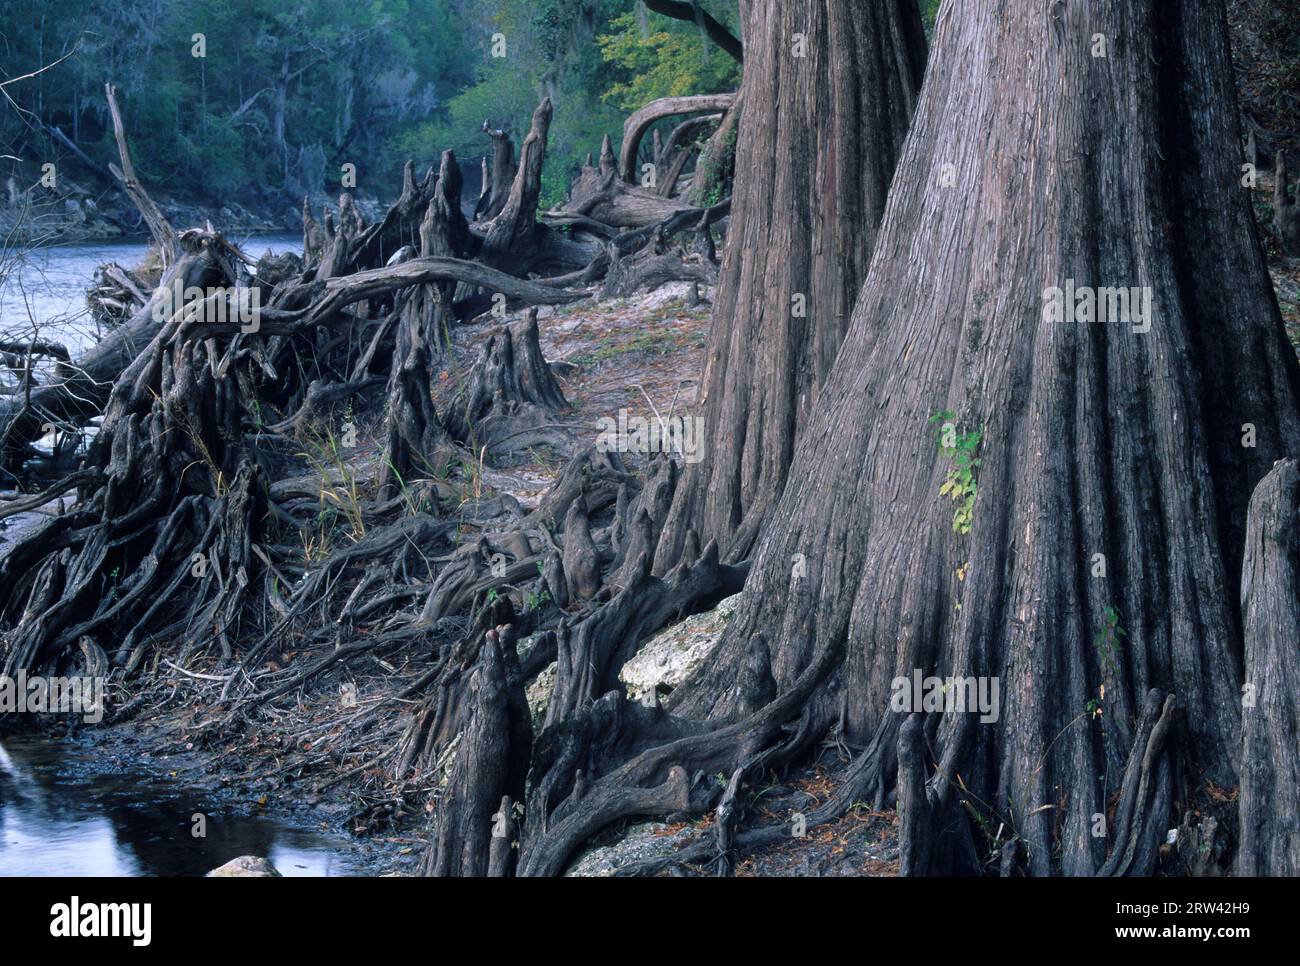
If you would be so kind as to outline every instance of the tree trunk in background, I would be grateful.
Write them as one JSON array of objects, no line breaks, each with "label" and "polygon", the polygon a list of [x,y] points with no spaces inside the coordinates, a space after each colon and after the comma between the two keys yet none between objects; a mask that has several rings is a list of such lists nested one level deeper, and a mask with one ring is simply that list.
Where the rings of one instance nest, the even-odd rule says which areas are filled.
[{"label": "tree trunk in background", "polygon": [[780,494],[799,430],[835,357],[869,261],[878,224],[924,72],[925,40],[915,0],[862,4],[841,0],[824,3],[750,0],[744,4],[746,55],[732,220],[716,299],[703,385],[705,460],[689,468],[678,490],[655,560],[655,573],[662,574],[678,561],[690,530],[698,532],[700,547],[715,538],[729,560],[745,558],[768,511]]},{"label": "tree trunk in background", "polygon": [[286,118],[288,87],[290,81],[289,56],[287,49],[283,56],[277,81],[274,86],[272,116],[272,136],[280,155],[282,170],[282,178],[288,179],[288,147],[286,139]]},{"label": "tree trunk in background", "polygon": [[1250,503],[1241,593],[1245,646],[1245,689],[1243,693],[1243,726],[1242,783],[1238,803],[1241,828],[1236,873],[1242,876],[1300,876],[1300,756],[1297,752],[1297,737],[1300,733],[1300,649],[1296,632],[1300,625],[1300,477],[1295,459],[1281,461],[1256,489]]},{"label": "tree trunk in background", "polygon": [[[846,740],[867,745],[837,799],[885,802],[897,780],[916,805],[901,814],[905,866],[917,873],[983,869],[1150,874],[1174,812],[1199,810],[1236,824],[1225,792],[1237,786],[1242,746],[1243,626],[1239,595],[1248,497],[1279,458],[1300,454],[1300,370],[1283,328],[1240,176],[1241,146],[1222,0],[1023,3],[968,0],[944,5],[936,30],[932,65],[847,337],[799,442],[786,490],[767,522],[740,605],[718,648],[668,700],[673,713],[702,718],[735,710],[734,676],[752,634],[771,640],[771,669],[782,692],[808,667],[832,666],[808,708],[826,727],[839,720]],[[894,679],[915,674],[990,677],[1000,685],[992,721],[971,713],[925,714],[923,736],[901,728],[913,708],[891,701]],[[1151,296],[1150,330],[1121,320],[1053,320],[1048,288],[1144,286]],[[952,410],[952,442],[979,445],[974,491],[961,484],[958,503],[941,493],[956,465],[937,445],[932,415]],[[732,508],[738,489],[726,478],[709,485]],[[754,421],[768,404],[761,381],[749,406]],[[969,529],[953,510],[973,494]],[[1296,754],[1294,744],[1271,753],[1293,763]],[[709,443],[731,445],[716,428]]]}]

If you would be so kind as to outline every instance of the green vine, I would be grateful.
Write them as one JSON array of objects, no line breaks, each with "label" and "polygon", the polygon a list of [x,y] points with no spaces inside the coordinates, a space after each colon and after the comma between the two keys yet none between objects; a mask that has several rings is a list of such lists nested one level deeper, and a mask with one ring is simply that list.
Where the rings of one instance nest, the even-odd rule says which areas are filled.
[{"label": "green vine", "polygon": [[[1097,651],[1103,673],[1108,673],[1113,677],[1117,670],[1117,649],[1126,633],[1120,624],[1119,613],[1113,605],[1107,605],[1103,611],[1104,623],[1094,634],[1094,646]],[[1086,712],[1094,718],[1102,716],[1102,708],[1105,696],[1105,687],[1104,683],[1099,686],[1099,697],[1087,701]]]},{"label": "green vine", "polygon": [[964,536],[971,532],[974,506],[978,489],[976,471],[981,461],[976,455],[982,440],[982,431],[977,429],[966,432],[958,432],[953,411],[944,410],[930,416],[930,423],[938,423],[937,442],[940,454],[951,462],[952,466],[940,490],[940,495],[949,496],[955,503],[953,522],[953,531]]}]

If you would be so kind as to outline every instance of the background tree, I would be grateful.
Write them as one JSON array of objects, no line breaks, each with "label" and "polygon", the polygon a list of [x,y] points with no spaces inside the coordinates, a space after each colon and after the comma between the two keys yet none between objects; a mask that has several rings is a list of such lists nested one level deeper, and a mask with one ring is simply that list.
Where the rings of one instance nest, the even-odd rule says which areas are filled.
[{"label": "background tree", "polygon": [[737,178],[729,240],[720,277],[701,396],[706,415],[706,459],[690,467],[677,490],[654,566],[662,574],[677,562],[692,530],[702,545],[713,538],[730,558],[746,557],[771,506],[781,491],[800,430],[836,355],[869,260],[886,197],[924,73],[926,43],[915,0],[892,0],[881,4],[747,2],[745,81],[736,157]]}]

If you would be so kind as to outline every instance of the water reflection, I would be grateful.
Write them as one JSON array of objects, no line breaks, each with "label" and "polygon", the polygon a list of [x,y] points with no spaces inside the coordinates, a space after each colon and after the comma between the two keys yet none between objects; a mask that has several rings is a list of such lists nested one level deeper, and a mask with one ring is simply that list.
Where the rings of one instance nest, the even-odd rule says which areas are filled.
[{"label": "water reflection", "polygon": [[[264,817],[239,815],[156,779],[132,774],[93,775],[85,770],[84,753],[70,752],[51,741],[11,737],[0,740],[0,876],[155,876],[200,875],[239,855],[265,855],[284,876],[356,875],[346,838],[296,829]],[[191,834],[193,814],[206,813],[206,836],[198,839]]]}]

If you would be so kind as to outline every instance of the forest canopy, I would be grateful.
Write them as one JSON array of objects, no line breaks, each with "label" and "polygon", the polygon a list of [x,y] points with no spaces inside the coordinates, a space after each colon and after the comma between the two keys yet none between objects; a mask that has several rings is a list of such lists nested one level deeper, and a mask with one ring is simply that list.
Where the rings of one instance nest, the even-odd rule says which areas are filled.
[{"label": "forest canopy", "polygon": [[[15,108],[0,115],[0,134],[11,166],[20,158],[28,166],[69,156],[61,133],[96,163],[106,165],[116,154],[102,85],[112,80],[133,120],[131,139],[140,176],[181,199],[259,205],[297,203],[303,194],[338,193],[343,163],[356,164],[358,194],[385,197],[398,182],[406,158],[432,159],[448,148],[469,163],[486,151],[481,127],[485,118],[518,140],[542,94],[556,105],[543,181],[543,205],[560,201],[582,159],[606,133],[617,135],[626,112],[656,97],[733,90],[739,82],[739,64],[710,42],[697,25],[651,12],[634,0],[509,0],[488,4],[456,0],[373,0],[365,5],[336,0],[287,3],[274,0],[97,0],[84,4],[7,1],[0,36],[0,79],[48,68],[13,90]],[[717,3],[713,13],[735,31],[736,3]]]}]

